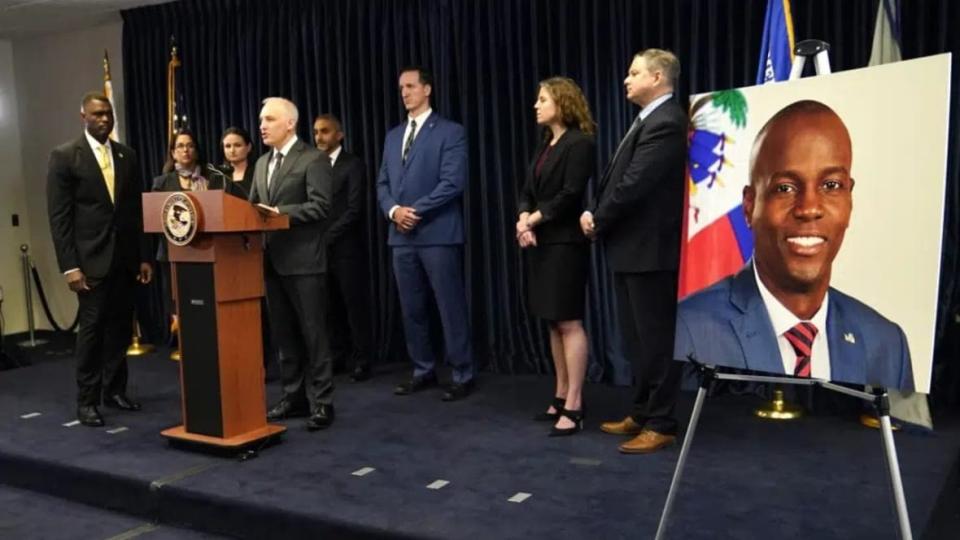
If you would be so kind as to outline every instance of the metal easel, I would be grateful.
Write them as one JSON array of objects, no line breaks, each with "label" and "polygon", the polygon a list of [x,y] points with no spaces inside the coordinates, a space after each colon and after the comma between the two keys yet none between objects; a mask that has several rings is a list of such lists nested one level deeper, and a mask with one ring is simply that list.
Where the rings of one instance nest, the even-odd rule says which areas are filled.
[{"label": "metal easel", "polygon": [[[816,386],[855,397],[872,403],[876,409],[880,422],[882,442],[899,526],[899,537],[903,540],[912,540],[912,532],[910,524],[890,418],[889,399],[885,388],[876,388],[870,393],[814,379],[800,379],[782,376],[762,376],[718,372],[715,367],[698,363],[694,357],[687,359],[697,368],[700,382],[698,391],[655,537],[658,540],[664,539],[683,472],[706,396],[711,383],[716,380],[726,380]],[[795,45],[795,57],[788,80],[795,80],[801,77],[807,58],[813,57],[817,75],[831,73],[828,55],[830,45],[820,40],[806,40]]]}]

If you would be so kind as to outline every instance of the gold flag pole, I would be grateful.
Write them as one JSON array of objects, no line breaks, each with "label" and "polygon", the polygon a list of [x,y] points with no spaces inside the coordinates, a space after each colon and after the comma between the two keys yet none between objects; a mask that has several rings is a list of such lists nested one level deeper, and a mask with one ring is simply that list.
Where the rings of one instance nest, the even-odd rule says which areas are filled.
[{"label": "gold flag pole", "polygon": [[[178,51],[175,40],[171,35],[170,59],[168,63],[167,76],[167,113],[168,118],[167,127],[168,142],[173,140],[176,127],[176,87],[175,83],[176,77],[176,69],[180,67],[181,63],[178,57]],[[171,334],[176,335],[176,348],[170,353],[170,359],[174,361],[181,361],[181,352],[179,328],[179,321],[176,313],[172,315],[170,327]],[[175,279],[171,277],[172,282]]]},{"label": "gold flag pole", "polygon": [[142,336],[139,324],[134,314],[133,334],[131,343],[128,347],[126,352],[127,356],[141,356],[151,352],[154,350],[154,345],[143,343],[140,341]]},{"label": "gold flag pole", "polygon": [[[126,351],[127,356],[142,356],[154,350],[153,345],[141,343],[142,335],[135,311],[134,313],[131,342]],[[115,119],[117,117],[113,93],[108,52],[108,50],[104,48],[103,65],[103,93],[108,99],[115,112]],[[119,141],[118,134],[117,123],[115,122],[114,127],[110,134],[110,139],[114,141]]]},{"label": "gold flag pole", "polygon": [[178,55],[177,46],[171,36],[171,43],[170,60],[168,64],[167,77],[167,90],[168,134],[168,141],[173,139],[175,128],[175,88],[176,69],[181,65]]}]

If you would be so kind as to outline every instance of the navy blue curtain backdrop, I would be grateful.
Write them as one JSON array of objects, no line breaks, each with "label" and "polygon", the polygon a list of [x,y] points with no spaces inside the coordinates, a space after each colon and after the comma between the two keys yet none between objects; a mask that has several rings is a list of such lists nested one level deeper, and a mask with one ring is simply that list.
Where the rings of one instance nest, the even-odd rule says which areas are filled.
[{"label": "navy blue curtain backdrop", "polygon": [[[368,239],[377,346],[385,358],[404,357],[399,313],[386,244],[386,222],[377,209],[373,187],[386,130],[405,119],[397,89],[398,70],[406,64],[423,64],[435,71],[433,109],[467,127],[470,155],[470,182],[464,197],[468,240],[465,253],[475,352],[481,366],[497,372],[548,372],[552,369],[544,326],[526,313],[520,254],[513,239],[517,193],[538,136],[532,108],[538,81],[553,75],[569,76],[581,83],[598,123],[599,175],[637,110],[625,101],[621,82],[633,53],[645,47],[663,47],[678,53],[683,69],[678,93],[683,102],[692,93],[754,84],[766,0],[341,0],[311,1],[187,0],[123,11],[123,54],[129,143],[140,151],[145,183],[161,169],[165,155],[165,82],[170,37],[175,35],[183,65],[179,70],[190,124],[210,161],[220,161],[219,135],[226,126],[239,125],[255,134],[261,99],[270,96],[289,96],[300,108],[299,136],[309,142],[313,116],[327,111],[340,116],[346,129],[346,148],[364,159],[370,183],[367,200]],[[793,0],[796,39],[818,38],[830,42],[833,71],[864,67],[869,58],[877,1]],[[619,350],[611,286],[599,250],[594,250],[594,270],[589,284],[587,326],[591,351],[590,379],[629,383],[629,367]],[[960,20],[960,3],[933,0],[903,5],[903,52],[905,59],[960,49],[960,34],[949,32],[949,21]],[[954,104],[951,114],[950,157],[939,336],[955,329],[957,273],[960,116]],[[942,362],[941,384],[956,385],[952,362]],[[908,109],[910,96],[891,96],[891,112]],[[954,56],[953,102],[957,102],[958,57]],[[149,311],[158,322],[160,303],[153,301]],[[255,155],[264,150],[255,142]]]}]

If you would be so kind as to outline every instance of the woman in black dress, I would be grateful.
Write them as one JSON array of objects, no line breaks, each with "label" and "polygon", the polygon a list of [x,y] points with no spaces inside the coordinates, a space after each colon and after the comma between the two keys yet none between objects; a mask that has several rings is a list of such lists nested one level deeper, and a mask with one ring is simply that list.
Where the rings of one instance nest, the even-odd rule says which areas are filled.
[{"label": "woman in black dress", "polygon": [[556,421],[549,435],[571,435],[583,428],[582,388],[587,366],[587,339],[582,323],[585,306],[585,289],[589,266],[589,243],[580,231],[579,220],[587,183],[595,168],[594,122],[584,96],[578,85],[569,78],[553,77],[540,83],[535,107],[538,125],[543,127],[543,139],[527,171],[527,177],[520,196],[519,214],[516,229],[518,243],[526,252],[527,284],[527,301],[531,312],[549,322],[551,352],[556,370],[555,398],[547,411],[538,415],[535,419]]},{"label": "woman in black dress", "polygon": [[249,133],[245,129],[237,127],[229,127],[222,133],[221,144],[225,162],[224,172],[229,175],[234,185],[242,188],[244,196],[249,194],[252,183],[254,168],[250,163],[248,156],[252,149],[252,144]]}]

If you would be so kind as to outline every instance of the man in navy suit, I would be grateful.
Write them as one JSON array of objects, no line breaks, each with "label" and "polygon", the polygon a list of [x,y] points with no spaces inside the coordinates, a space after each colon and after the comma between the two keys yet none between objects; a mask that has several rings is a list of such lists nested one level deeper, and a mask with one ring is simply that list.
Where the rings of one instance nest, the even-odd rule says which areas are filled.
[{"label": "man in navy suit", "polygon": [[861,302],[829,286],[833,262],[840,248],[850,220],[854,180],[851,176],[852,144],[845,124],[833,110],[819,102],[807,100],[793,103],[776,113],[758,133],[751,155],[750,182],[743,192],[743,209],[756,241],[753,259],[739,272],[679,303],[674,357],[723,366],[857,384],[870,384],[912,391],[914,386],[907,340],[901,328]]},{"label": "man in navy suit", "polygon": [[387,133],[377,184],[378,201],[382,212],[393,223],[387,243],[392,247],[394,272],[398,288],[408,352],[414,364],[413,377],[395,388],[395,395],[406,395],[437,385],[436,360],[429,338],[428,308],[432,293],[439,311],[448,361],[452,368],[452,382],[441,397],[445,401],[459,400],[469,395],[474,385],[474,369],[470,347],[470,332],[462,266],[463,222],[461,196],[467,181],[467,146],[463,127],[434,113],[431,108],[432,75],[421,66],[402,69],[399,78],[399,89],[409,119]]}]

